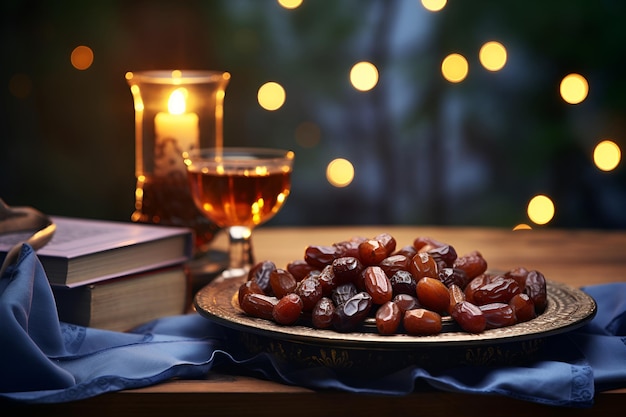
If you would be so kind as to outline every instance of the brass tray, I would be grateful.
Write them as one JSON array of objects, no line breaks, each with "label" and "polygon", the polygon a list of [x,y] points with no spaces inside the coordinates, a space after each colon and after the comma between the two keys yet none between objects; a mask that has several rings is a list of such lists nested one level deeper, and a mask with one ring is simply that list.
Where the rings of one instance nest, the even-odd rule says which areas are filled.
[{"label": "brass tray", "polygon": [[547,280],[548,302],[545,312],[532,320],[503,328],[487,330],[479,334],[471,334],[460,330],[451,319],[445,319],[442,333],[431,336],[411,336],[406,334],[380,335],[373,324],[366,323],[356,332],[342,333],[331,330],[320,330],[301,325],[283,326],[267,320],[250,317],[240,309],[237,299],[238,289],[246,277],[224,279],[220,277],[201,289],[194,298],[194,304],[198,313],[206,318],[236,331],[241,343],[252,353],[267,352],[288,360],[308,365],[322,364],[333,365],[349,363],[351,367],[358,367],[361,362],[370,368],[380,362],[387,370],[392,362],[402,366],[413,364],[435,367],[456,364],[488,364],[517,363],[532,356],[540,350],[546,337],[569,331],[582,326],[594,317],[597,307],[594,299],[582,291],[557,282]]}]

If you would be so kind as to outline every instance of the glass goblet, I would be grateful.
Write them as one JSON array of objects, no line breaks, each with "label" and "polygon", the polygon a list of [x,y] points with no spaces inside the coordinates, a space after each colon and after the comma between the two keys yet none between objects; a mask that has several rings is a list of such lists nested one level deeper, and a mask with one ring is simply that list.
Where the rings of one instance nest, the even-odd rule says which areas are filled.
[{"label": "glass goblet", "polygon": [[228,231],[229,241],[229,266],[221,275],[226,278],[245,275],[253,265],[254,259],[251,243],[252,230],[257,226],[271,219],[281,208],[290,192],[294,155],[293,151],[267,148],[226,148],[208,148],[191,150],[183,154],[192,196],[196,206],[209,220]]}]

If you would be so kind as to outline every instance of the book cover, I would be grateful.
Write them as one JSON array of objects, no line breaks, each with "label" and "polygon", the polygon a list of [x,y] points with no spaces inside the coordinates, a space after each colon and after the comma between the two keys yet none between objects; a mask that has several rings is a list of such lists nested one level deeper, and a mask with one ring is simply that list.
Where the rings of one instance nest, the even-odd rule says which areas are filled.
[{"label": "book cover", "polygon": [[189,280],[183,266],[165,268],[108,280],[73,288],[54,286],[52,288],[60,320],[66,322],[84,326],[116,331],[126,331],[157,318],[185,313],[190,305],[191,298]]},{"label": "book cover", "polygon": [[[193,251],[193,234],[192,229],[135,223],[50,216],[57,228],[50,243],[36,251],[51,284],[74,287],[175,264],[179,264],[191,259]],[[0,264],[12,246],[24,238],[24,234],[15,233],[0,236]]]}]

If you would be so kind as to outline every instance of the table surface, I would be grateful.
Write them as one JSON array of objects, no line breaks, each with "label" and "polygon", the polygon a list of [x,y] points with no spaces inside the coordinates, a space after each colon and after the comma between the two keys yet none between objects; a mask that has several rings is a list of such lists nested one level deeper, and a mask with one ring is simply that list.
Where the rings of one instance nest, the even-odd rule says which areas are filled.
[{"label": "table surface", "polygon": [[[286,414],[300,417],[345,414],[359,416],[384,415],[415,410],[432,415],[526,416],[530,413],[537,415],[615,415],[626,407],[626,388],[597,394],[593,408],[581,410],[551,407],[502,397],[438,392],[419,392],[406,396],[394,397],[362,395],[339,392],[319,392],[248,377],[212,373],[202,380],[181,380],[168,382],[145,388],[102,395],[91,399],[70,403],[45,406],[29,406],[31,412],[45,411],[47,415],[142,413],[163,413],[170,409],[176,415],[216,415],[257,416]],[[505,270],[520,266],[541,271],[548,279],[577,287],[603,283],[624,281],[626,277],[626,231],[558,230],[546,228],[516,231],[494,228],[392,226],[342,227],[267,227],[255,230],[253,244],[257,260],[270,259],[283,268],[291,260],[302,259],[306,245],[327,245],[357,236],[372,237],[385,231],[395,237],[398,247],[411,244],[417,236],[428,236],[453,245],[459,255],[478,249],[488,262],[491,269]],[[225,246],[225,238],[222,234],[213,245],[217,248]]]}]

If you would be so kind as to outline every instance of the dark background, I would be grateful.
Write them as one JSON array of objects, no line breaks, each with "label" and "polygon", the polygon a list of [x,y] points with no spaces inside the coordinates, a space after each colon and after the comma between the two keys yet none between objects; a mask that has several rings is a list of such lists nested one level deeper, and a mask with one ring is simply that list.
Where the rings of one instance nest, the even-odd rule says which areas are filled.
[{"label": "dark background", "polygon": [[[427,12],[417,0],[307,0],[296,10],[284,10],[274,0],[138,1],[12,1],[0,5],[2,110],[0,116],[0,195],[9,205],[29,205],[51,214],[129,221],[134,202],[134,114],[132,98],[124,77],[125,72],[152,69],[212,69],[229,71],[232,76],[225,98],[225,144],[232,145],[274,146],[292,149],[297,153],[292,193],[282,212],[267,225],[396,224],[512,226],[527,222],[526,203],[535,194],[548,194],[556,204],[556,215],[548,227],[595,228],[624,228],[626,224],[626,180],[623,163],[611,173],[600,172],[590,159],[596,142],[609,138],[625,149],[626,67],[626,1],[612,0],[449,1],[442,13]],[[563,76],[575,72],[585,75],[590,85],[589,97],[580,105],[568,105],[559,97],[558,86]],[[366,94],[351,87],[347,76],[354,62],[371,60],[382,74],[377,87]],[[508,48],[508,63],[502,71],[489,73],[478,63],[478,49],[488,40],[498,40]],[[277,81],[287,89],[286,105],[274,113],[260,109],[255,97],[259,86],[268,81]],[[467,79],[458,85],[444,81],[440,73],[440,61],[452,51],[463,54],[471,65]],[[325,179],[326,164],[339,156],[355,164],[356,178],[347,188],[333,188]],[[95,53],[93,65],[83,72],[70,65],[70,52],[78,45],[88,45]],[[318,146],[309,147],[296,140],[296,129],[304,122],[316,124],[320,133]]]}]

